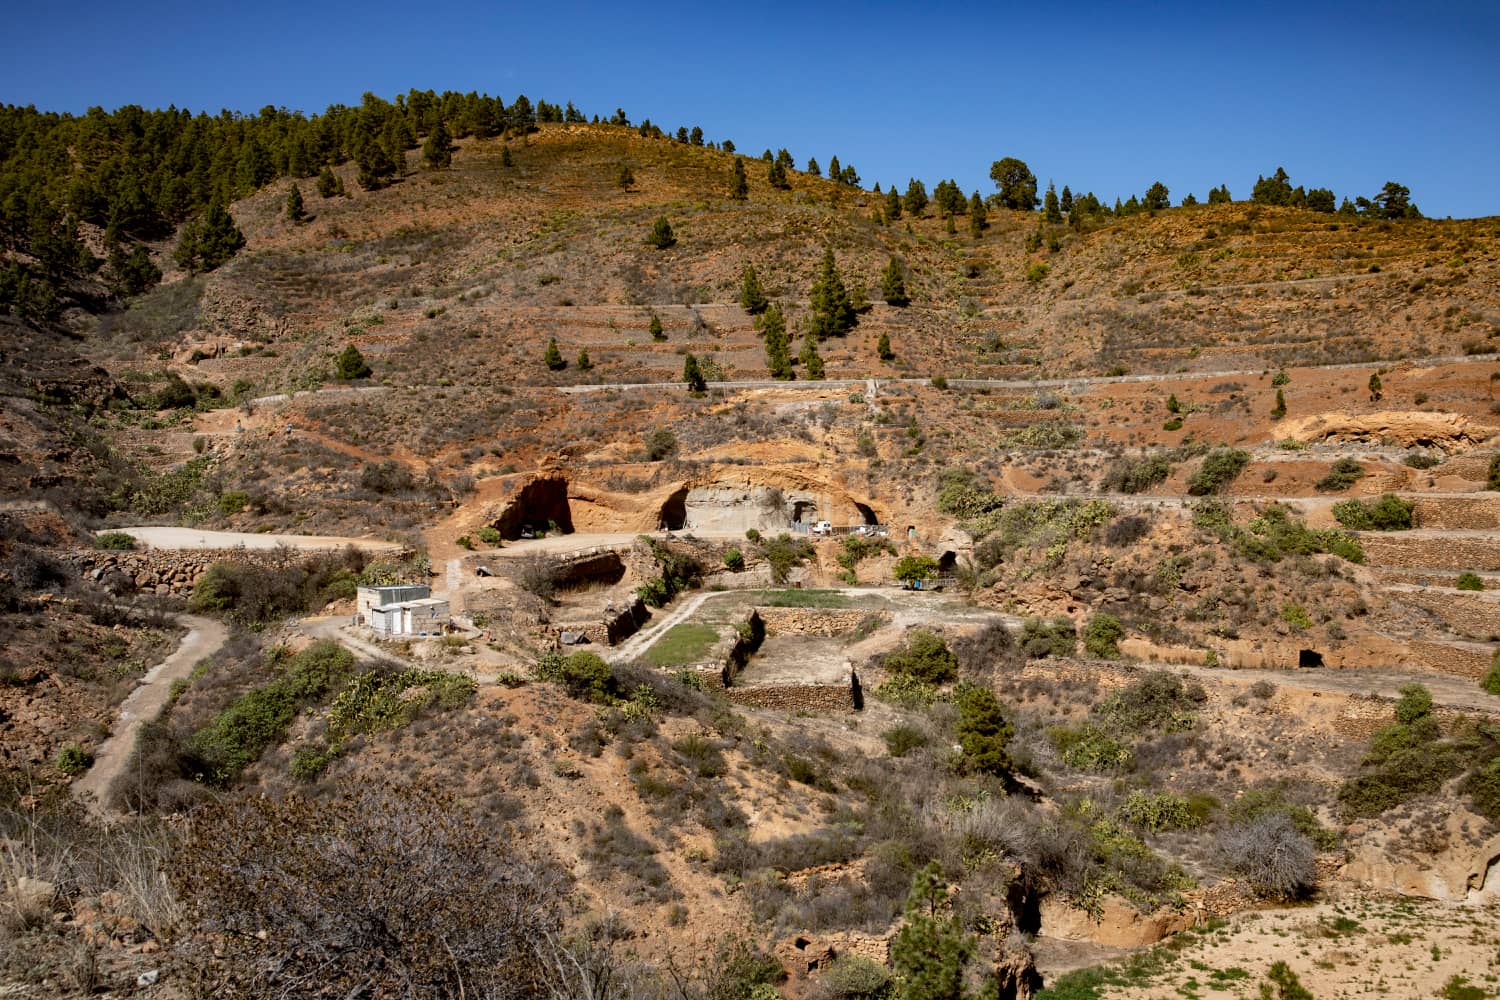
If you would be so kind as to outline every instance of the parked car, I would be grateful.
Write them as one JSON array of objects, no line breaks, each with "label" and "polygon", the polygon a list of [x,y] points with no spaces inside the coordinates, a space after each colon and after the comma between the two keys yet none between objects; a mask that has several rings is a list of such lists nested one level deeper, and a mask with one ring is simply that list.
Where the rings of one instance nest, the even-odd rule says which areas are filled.
[{"label": "parked car", "polygon": [[814,534],[823,535],[827,535],[832,534],[833,528],[830,521],[826,520],[822,520],[815,523],[811,529]]}]

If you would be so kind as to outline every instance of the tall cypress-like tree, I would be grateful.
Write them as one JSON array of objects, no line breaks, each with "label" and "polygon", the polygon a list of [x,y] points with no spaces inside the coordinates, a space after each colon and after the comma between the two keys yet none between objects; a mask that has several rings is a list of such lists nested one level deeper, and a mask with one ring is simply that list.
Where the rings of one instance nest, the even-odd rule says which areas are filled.
[{"label": "tall cypress-like tree", "polygon": [[973,941],[964,931],[957,915],[952,912],[939,863],[933,862],[915,875],[904,911],[904,924],[891,944],[891,962],[899,978],[900,986],[896,994],[897,1000],[964,1000],[963,978],[964,968],[974,950]]},{"label": "tall cypress-like tree", "polygon": [[592,369],[593,365],[586,348],[581,348],[577,357],[576,366],[580,371],[588,371]]},{"label": "tall cypress-like tree", "polygon": [[799,357],[809,380],[824,380],[824,362],[817,348],[817,338],[810,328],[804,338],[804,342]]},{"label": "tall cypress-like tree", "polygon": [[562,356],[555,337],[549,339],[543,361],[551,371],[558,371],[566,368],[566,362]]},{"label": "tall cypress-like tree", "polygon": [[898,220],[901,216],[903,210],[902,199],[893,185],[888,191],[885,197],[885,216],[888,223]]},{"label": "tall cypress-like tree", "polygon": [[894,360],[895,356],[891,344],[888,332],[883,331],[880,335],[877,344],[877,354],[880,360],[885,361],[889,361]]},{"label": "tall cypress-like tree", "polygon": [[689,391],[696,393],[705,391],[707,384],[697,359],[691,352],[685,355],[683,374],[683,379]]},{"label": "tall cypress-like tree", "polygon": [[1065,185],[1061,193],[1060,204],[1060,210],[1065,214],[1070,214],[1073,210],[1073,195],[1068,185]]},{"label": "tall cypress-like tree", "polygon": [[971,196],[968,209],[970,235],[977,239],[982,236],[984,229],[988,227],[987,216],[987,210],[983,200],[976,191]]},{"label": "tall cypress-like tree", "polygon": [[904,280],[904,270],[898,258],[893,254],[882,274],[882,297],[887,304],[894,306],[905,306],[909,303]]},{"label": "tall cypress-like tree", "polygon": [[1044,216],[1047,222],[1056,224],[1062,222],[1062,216],[1059,199],[1053,183],[1049,181],[1044,200]]},{"label": "tall cypress-like tree", "polygon": [[737,157],[734,162],[730,188],[730,197],[735,200],[746,200],[748,196],[748,181],[741,158]]},{"label": "tall cypress-like tree", "polygon": [[332,170],[328,165],[324,165],[317,178],[316,187],[320,197],[327,199],[345,193],[342,181]]},{"label": "tall cypress-like tree", "polygon": [[742,307],[753,316],[762,313],[767,307],[767,300],[755,269],[753,265],[746,265],[743,272],[739,300]]},{"label": "tall cypress-like tree", "polygon": [[785,190],[790,188],[785,166],[777,159],[772,161],[768,168],[767,175],[767,181],[770,186],[777,189]]},{"label": "tall cypress-like tree", "polygon": [[925,185],[919,180],[910,178],[908,187],[903,200],[904,208],[908,214],[920,218],[929,201]]},{"label": "tall cypress-like tree", "polygon": [[451,165],[453,148],[451,138],[443,122],[439,120],[431,130],[423,146],[423,160],[428,167],[434,169],[444,169]]},{"label": "tall cypress-like tree", "polygon": [[826,249],[819,275],[810,291],[810,303],[809,332],[819,340],[832,336],[842,336],[855,326],[857,317],[846,288],[836,266],[832,247]]},{"label": "tall cypress-like tree", "polygon": [[667,338],[660,318],[656,313],[652,313],[648,327],[648,331],[654,341],[665,341]]},{"label": "tall cypress-like tree", "polygon": [[757,325],[764,340],[767,367],[772,379],[787,380],[794,378],[794,374],[784,316],[778,303],[770,303],[765,310],[757,319]]},{"label": "tall cypress-like tree", "polygon": [[291,222],[302,222],[306,217],[305,207],[298,184],[293,184],[289,190],[285,204],[285,215]]}]

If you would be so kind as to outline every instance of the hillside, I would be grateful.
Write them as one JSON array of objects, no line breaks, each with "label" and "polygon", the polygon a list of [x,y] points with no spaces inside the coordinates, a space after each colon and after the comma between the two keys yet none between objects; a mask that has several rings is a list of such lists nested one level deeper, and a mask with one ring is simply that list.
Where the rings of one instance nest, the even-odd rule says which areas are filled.
[{"label": "hillside", "polygon": [[[21,987],[77,996],[157,970],[168,995],[298,990],[313,978],[343,994],[819,997],[875,996],[912,967],[899,941],[924,911],[971,950],[969,985],[1003,996],[1096,996],[1263,978],[1282,954],[1267,935],[1301,935],[1320,957],[1296,968],[1327,996],[1367,980],[1327,939],[1381,933],[1392,987],[1493,974],[1493,924],[1464,937],[1436,930],[1494,914],[1499,693],[1482,688],[1500,630],[1500,507],[1494,500],[1500,339],[1500,220],[1382,220],[1239,202],[1044,225],[1037,214],[991,206],[981,234],[933,209],[886,221],[883,195],[791,169],[783,190],[749,157],[747,198],[730,197],[736,155],[622,126],[543,120],[535,126],[459,137],[450,167],[425,167],[414,140],[392,182],[366,190],[354,160],[331,167],[346,193],[322,198],[311,180],[276,176],[228,204],[246,246],[214,270],[184,272],[166,231],[136,233],[164,280],[115,308],[88,282],[52,319],[7,320],[4,486],[5,653],[19,663],[0,686],[7,844],[4,975]],[[756,321],[738,302],[747,265],[785,311],[796,356],[828,249],[860,312],[851,332],[818,343],[827,380],[771,381]],[[357,579],[429,581],[460,625],[441,639],[381,641],[349,626]],[[196,668],[153,682],[183,607],[222,618],[229,632]],[[367,551],[237,550],[218,530],[359,540]],[[82,529],[180,525],[189,553],[115,537],[104,551]],[[132,686],[161,706],[127,747],[109,741]],[[891,588],[905,559],[928,559],[940,595]],[[91,754],[124,779],[71,806]],[[897,260],[910,304],[883,302],[882,272]],[[597,660],[551,656],[572,633],[590,636]],[[372,373],[339,381],[336,358],[352,344]],[[98,813],[129,816],[87,856]],[[682,385],[689,352],[708,370],[705,393]],[[645,237],[664,216],[676,242],[658,250]],[[321,833],[334,825],[360,849],[352,859]],[[307,218],[286,217],[295,183]],[[566,365],[543,364],[553,338]]]}]

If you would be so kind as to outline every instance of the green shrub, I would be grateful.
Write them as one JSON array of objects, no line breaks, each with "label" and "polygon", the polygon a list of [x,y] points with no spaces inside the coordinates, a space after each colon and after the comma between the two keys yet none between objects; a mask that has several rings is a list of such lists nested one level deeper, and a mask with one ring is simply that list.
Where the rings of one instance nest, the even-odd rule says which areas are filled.
[{"label": "green shrub", "polygon": [[1220,492],[1242,473],[1249,461],[1249,453],[1239,449],[1223,447],[1214,449],[1205,455],[1199,468],[1189,480],[1189,493],[1194,496],[1201,496]]},{"label": "green shrub", "polygon": [[1027,265],[1024,275],[1027,281],[1033,283],[1038,283],[1045,279],[1050,272],[1050,267],[1045,261],[1036,261]]},{"label": "green shrub", "polygon": [[1278,388],[1288,385],[1290,381],[1288,374],[1284,370],[1280,370],[1272,376],[1271,385]]},{"label": "green shrub", "polygon": [[726,568],[733,572],[739,572],[743,570],[745,566],[745,561],[742,552],[737,548],[731,547],[725,551],[723,558],[723,562]]},{"label": "green shrub", "polygon": [[1471,572],[1465,572],[1460,575],[1456,582],[1456,588],[1460,590],[1471,591],[1482,591],[1485,589],[1483,579],[1476,574]]},{"label": "green shrub", "polygon": [[899,725],[885,732],[883,736],[889,755],[896,758],[903,757],[913,750],[928,745],[928,739],[925,733],[919,728],[908,725]]},{"label": "green shrub", "polygon": [[891,677],[875,689],[874,695],[881,700],[900,707],[915,710],[931,707],[938,699],[938,690],[934,685],[923,682],[908,675],[897,675]]},{"label": "green shrub", "polygon": [[1048,737],[1066,765],[1075,769],[1097,773],[1105,773],[1128,769],[1134,761],[1131,748],[1107,732],[1104,728],[1092,723],[1085,723],[1077,727],[1057,726],[1048,730]]},{"label": "green shrub", "polygon": [[1164,670],[1152,670],[1098,702],[1091,710],[1092,718],[1113,732],[1130,735],[1179,732],[1192,729],[1196,723],[1196,711],[1207,699],[1207,694],[1201,684],[1183,678]]},{"label": "green shrub", "polygon": [[353,668],[354,660],[349,652],[331,640],[320,640],[289,659],[274,680],[244,694],[192,736],[188,747],[200,766],[198,778],[220,786],[226,784],[248,765],[258,759],[267,747],[279,742],[302,704],[320,698],[339,684]]},{"label": "green shrub", "polygon": [[1500,756],[1481,768],[1476,770],[1467,777],[1461,787],[1462,791],[1470,796],[1473,810],[1494,822],[1500,822]]},{"label": "green shrub", "polygon": [[1327,475],[1316,483],[1317,489],[1330,492],[1346,490],[1365,474],[1358,461],[1347,457],[1343,457],[1334,462]]},{"label": "green shrub", "polygon": [[1333,504],[1332,513],[1341,525],[1352,530],[1377,530],[1382,531],[1407,530],[1413,527],[1413,504],[1393,494],[1384,494],[1372,505],[1353,499]]},{"label": "green shrub", "polygon": [[1119,643],[1125,636],[1125,628],[1118,618],[1107,613],[1100,612],[1091,617],[1084,630],[1083,637],[1085,650],[1090,656],[1113,659],[1120,655]]},{"label": "green shrub", "polygon": [[1488,670],[1481,680],[1480,685],[1482,689],[1491,694],[1500,695],[1500,650],[1497,651]]},{"label": "green shrub", "polygon": [[250,498],[247,492],[241,491],[230,491],[221,495],[218,502],[219,511],[227,517],[240,513],[250,504]]},{"label": "green shrub", "polygon": [[782,533],[775,538],[761,541],[761,553],[770,566],[773,580],[777,584],[785,583],[791,570],[804,562],[813,555],[813,546],[807,539],[795,539],[787,533]]},{"label": "green shrub", "polygon": [[939,685],[957,678],[957,658],[942,638],[931,631],[919,629],[910,634],[903,649],[891,652],[885,657],[883,667],[894,677],[906,677],[928,685]]},{"label": "green shrub", "polygon": [[136,541],[133,536],[123,532],[104,532],[94,536],[94,548],[102,550],[129,551],[136,549]]},{"label": "green shrub", "polygon": [[1490,490],[1500,490],[1500,454],[1496,454],[1491,460],[1488,466],[1487,475],[1487,488]]},{"label": "green shrub", "polygon": [[561,660],[557,677],[571,696],[581,700],[597,704],[611,704],[615,699],[617,686],[609,666],[601,657],[591,651],[578,651]]},{"label": "green shrub", "polygon": [[1127,822],[1152,832],[1180,829],[1193,829],[1201,824],[1201,819],[1195,812],[1187,799],[1168,792],[1153,793],[1137,789],[1130,794],[1120,809],[1120,815]]},{"label": "green shrub", "polygon": [[503,537],[499,530],[491,526],[487,526],[477,531],[477,536],[482,543],[493,547],[497,547],[501,545],[503,541]]},{"label": "green shrub", "polygon": [[1180,430],[1183,426],[1184,422],[1182,417],[1178,416],[1174,416],[1168,420],[1163,425],[1163,430],[1171,432]]},{"label": "green shrub", "polygon": [[819,1000],[883,1000],[890,996],[892,985],[892,973],[884,965],[858,955],[846,954],[835,958],[816,980],[815,997]]},{"label": "green shrub", "polygon": [[1417,452],[1407,453],[1403,459],[1404,465],[1419,470],[1428,470],[1441,464],[1443,458],[1425,453]]},{"label": "green shrub", "polygon": [[1299,604],[1289,603],[1282,606],[1280,616],[1283,622],[1292,627],[1301,630],[1311,628],[1313,624],[1305,608]]},{"label": "green shrub", "polygon": [[1023,623],[1018,643],[1028,658],[1044,658],[1048,656],[1072,656],[1076,651],[1077,640],[1074,623],[1064,616],[1058,616],[1049,621],[1038,618],[1028,618]]},{"label": "green shrub", "polygon": [[1106,491],[1130,494],[1138,494],[1166,480],[1172,473],[1174,466],[1167,456],[1159,453],[1132,460],[1127,458],[1118,459],[1106,471],[1102,485]]},{"label": "green shrub", "polygon": [[76,743],[69,743],[60,750],[55,762],[58,770],[70,777],[75,777],[87,771],[93,764],[93,755]]}]

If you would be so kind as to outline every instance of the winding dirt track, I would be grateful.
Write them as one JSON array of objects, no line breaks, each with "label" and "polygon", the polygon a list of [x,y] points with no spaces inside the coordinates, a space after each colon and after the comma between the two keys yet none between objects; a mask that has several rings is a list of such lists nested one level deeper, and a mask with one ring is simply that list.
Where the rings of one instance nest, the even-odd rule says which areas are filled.
[{"label": "winding dirt track", "polygon": [[228,629],[223,623],[199,616],[179,615],[176,620],[189,629],[177,650],[148,672],[121,705],[118,718],[109,736],[96,752],[93,767],[71,785],[71,793],[98,815],[107,817],[116,814],[112,805],[112,792],[128,763],[141,727],[159,716],[167,702],[173,681],[187,677],[196,665],[217,652],[228,638]]}]

